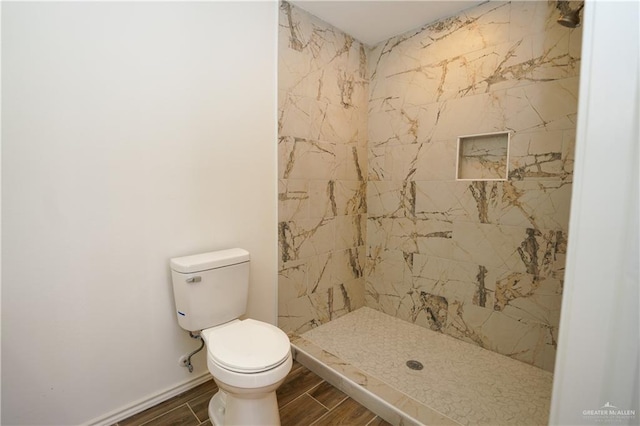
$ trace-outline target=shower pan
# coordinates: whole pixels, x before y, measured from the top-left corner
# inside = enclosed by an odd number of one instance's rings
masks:
[[[300,362],[393,424],[415,425],[426,424],[451,425],[539,425],[548,423],[552,377],[551,373],[495,353],[393,317],[366,307],[357,310],[305,333],[292,341],[295,355]],[[417,363],[424,368],[412,368]]]

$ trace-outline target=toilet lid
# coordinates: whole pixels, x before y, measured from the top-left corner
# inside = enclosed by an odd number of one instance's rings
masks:
[[[250,319],[246,319],[211,331],[208,337],[208,353],[217,364],[226,369],[237,372],[246,373],[255,373],[265,371],[275,367],[285,361],[290,352],[290,342],[286,334],[278,328],[270,324]]]

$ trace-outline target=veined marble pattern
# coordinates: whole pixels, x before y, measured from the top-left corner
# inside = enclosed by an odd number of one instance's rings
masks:
[[[278,152],[279,174],[279,326],[289,332],[300,332],[328,321],[364,305],[364,282],[366,223],[367,129],[368,79],[366,73],[366,50],[360,42],[284,1],[280,8],[279,55],[279,137]]]
[[[571,192],[571,184],[559,181],[513,181],[495,182],[475,181],[471,182],[451,181],[399,181],[395,182],[377,181],[369,181],[367,187],[367,199],[369,224],[375,226],[391,219],[410,218],[413,227],[419,226],[420,221],[467,222],[529,228],[562,230],[566,235],[569,216],[569,200]],[[404,238],[419,238],[420,234],[412,235],[409,231]]]
[[[369,137],[371,149],[408,144],[426,144],[438,141],[454,141],[459,136],[509,130],[515,135],[533,133],[538,137],[538,147],[545,145],[554,152],[561,152],[561,147],[544,141],[545,137],[556,137],[558,131],[575,130],[577,110],[578,77],[541,82],[513,88],[466,96],[439,102],[432,102],[415,106],[407,106],[402,98],[372,97],[369,103]],[[519,145],[528,142],[525,135],[522,141],[513,141]],[[534,155],[541,155],[539,148]]]
[[[548,370],[553,370],[562,292],[573,169],[582,28],[570,29],[557,25],[556,1],[508,2],[492,1],[385,41],[371,49],[285,1],[280,7],[279,114],[279,326],[289,333],[302,333],[366,305],[410,322]],[[460,136],[508,131],[511,136],[507,164],[502,148],[488,151],[499,154],[493,162],[501,177],[508,168],[507,180],[456,180],[457,140]],[[472,154],[474,166],[483,164]]]
[[[400,97],[404,106],[414,106],[545,81],[557,80],[578,75],[581,36],[579,31],[572,31],[555,24],[558,14],[554,3],[542,1],[526,2],[503,2],[495,1],[468,10],[444,20],[429,24],[418,30],[394,37],[376,46],[369,57],[369,73],[371,77],[371,99],[383,99],[389,97]]]
[[[571,191],[579,77],[581,30],[561,27],[555,21],[558,16],[555,2],[537,1],[529,2],[489,2],[449,18],[390,39],[373,48],[369,55],[370,94],[368,123],[367,252],[365,302],[369,306],[402,319],[549,370],[553,370],[561,302]],[[470,146],[472,153],[463,150],[459,164],[470,169],[477,180],[456,181],[457,137],[506,131],[511,134],[508,159],[503,145]]]
[[[345,376],[392,405],[401,406],[404,411],[422,424],[505,425],[540,425],[547,424],[553,376],[548,372],[381,313],[364,307],[303,334],[302,339],[293,341],[294,346],[311,353]],[[404,364],[409,360],[417,360],[425,366],[422,370],[411,370]]]

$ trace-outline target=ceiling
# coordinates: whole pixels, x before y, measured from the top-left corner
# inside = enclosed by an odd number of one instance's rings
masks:
[[[485,2],[486,0],[475,1],[455,0],[425,0],[417,1],[395,0],[376,1],[372,0],[350,0],[346,1],[332,0],[293,0],[292,3],[348,34],[369,46],[373,46],[382,41],[423,25],[455,14],[461,11]]]

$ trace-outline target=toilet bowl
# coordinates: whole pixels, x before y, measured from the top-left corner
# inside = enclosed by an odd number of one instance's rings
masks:
[[[219,388],[209,404],[209,416],[212,424],[219,426],[228,425],[280,425],[280,420],[276,396],[276,390],[283,382],[292,367],[292,356],[288,337],[282,330],[270,324],[250,319],[231,321],[222,325],[203,330],[201,334],[207,346],[207,366]]]

